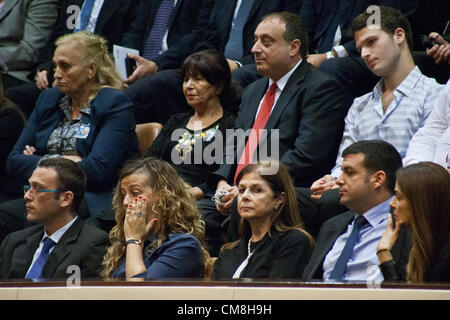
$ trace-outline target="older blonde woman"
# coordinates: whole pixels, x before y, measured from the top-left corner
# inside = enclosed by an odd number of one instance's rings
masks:
[[[110,231],[110,238],[111,244],[104,258],[104,269],[102,273],[104,277],[119,278],[144,278],[149,279],[202,277],[209,260],[209,255],[204,243],[204,223],[201,219],[195,201],[186,190],[186,184],[168,162],[155,158],[149,157],[128,162],[121,171],[113,202],[116,213],[116,226]]]
[[[87,175],[87,191],[85,198],[89,213],[93,215],[110,206],[118,173],[124,162],[137,151],[137,142],[134,117],[131,110],[132,103],[119,89],[122,84],[121,80],[109,55],[106,41],[101,37],[84,31],[63,36],[56,41],[54,60],[56,67],[54,88],[43,91],[32,114],[7,160],[8,171],[18,180],[26,184],[38,162],[44,158],[61,156],[79,163]]]

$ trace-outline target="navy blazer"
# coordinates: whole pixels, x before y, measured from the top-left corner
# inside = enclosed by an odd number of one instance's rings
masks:
[[[61,279],[67,279],[71,274],[67,272],[67,268],[71,265],[76,265],[80,267],[81,275],[82,279],[98,277],[102,268],[101,264],[109,242],[107,233],[91,225],[85,224],[79,217],[64,234],[55,246],[48,259],[42,271],[42,278],[50,280]],[[0,277],[4,279],[23,279],[25,276],[44,233],[44,229],[42,225],[36,225],[16,232],[10,233],[3,241],[0,248]]]
[[[203,266],[202,251],[198,240],[193,235],[184,233],[174,233],[168,235],[168,238],[163,242],[161,246],[146,254],[146,246],[150,243],[147,241],[143,249],[144,259],[144,264],[147,270],[140,274],[134,275],[135,278],[157,279],[170,278],[199,278],[203,276]],[[126,275],[126,259],[124,258],[121,264],[110,275],[111,278],[124,278]]]
[[[135,122],[132,110],[132,103],[129,98],[118,90],[110,88],[105,88],[100,90],[96,97],[92,100],[90,114],[82,113],[81,120],[83,124],[89,128],[89,133],[85,139],[76,138],[76,146],[78,154],[83,159],[79,163],[87,175],[87,186],[86,201],[91,192],[111,196],[113,188],[117,181],[118,173],[126,160],[138,154],[137,139],[135,131]],[[63,111],[59,108],[59,103],[63,95],[58,88],[51,88],[42,92],[31,115],[7,160],[7,170],[14,178],[26,184],[41,157],[47,154],[47,142],[51,134],[63,116]],[[25,155],[21,152],[25,149],[25,145],[35,146],[36,152],[32,155]],[[88,202],[88,208],[92,208]]]
[[[303,60],[292,74],[271,113],[265,127],[269,131],[266,140],[261,140],[255,153],[259,152],[260,146],[266,147],[268,151],[267,157],[274,156],[270,153],[271,147],[271,129],[279,129],[279,139],[274,147],[279,149],[279,161],[287,166],[295,186],[302,187],[308,187],[315,181],[329,172],[334,165],[342,135],[344,127],[344,119],[351,104],[350,100],[336,80]],[[255,119],[258,106],[268,87],[268,78],[262,78],[249,85],[244,92],[236,123],[237,128],[241,128],[245,131],[252,128]],[[224,163],[211,177],[209,184],[212,188],[222,176],[232,184],[237,162],[241,154],[236,148],[227,148],[227,152],[232,151],[233,155],[225,154]],[[226,159],[234,158],[234,164],[227,163]]]
[[[211,18],[208,25],[202,42],[195,48],[195,51],[210,48],[214,48],[220,52],[224,52],[225,47],[228,40],[231,28],[237,0],[216,0],[216,3],[211,14]],[[253,6],[243,31],[243,58],[239,61],[244,64],[254,63],[253,56],[251,51],[254,41],[254,32],[262,17],[270,13],[282,11],[289,11],[297,14],[300,10],[302,1],[298,0],[279,0],[275,1],[261,0],[254,0]]]

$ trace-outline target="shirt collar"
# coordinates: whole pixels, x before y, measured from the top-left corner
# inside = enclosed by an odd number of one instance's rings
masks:
[[[372,227],[374,227],[387,219],[389,210],[389,204],[393,198],[393,196],[389,198],[389,199],[365,212],[363,215]]]
[[[410,96],[416,85],[419,80],[423,75],[420,70],[416,65],[405,79],[399,84],[395,90],[395,92],[399,92],[403,94],[403,95]],[[381,80],[377,83],[372,92],[375,99],[378,99],[381,95],[383,91],[384,85],[383,79],[379,79]]]
[[[78,217],[79,216],[75,216],[73,219],[61,228],[59,229],[50,236],[49,236],[48,235],[44,229],[44,235],[41,241],[46,238],[49,237],[54,241],[56,243],[58,243],[64,234],[72,225],[76,220]]]
[[[59,104],[59,106],[63,111],[67,119],[70,119],[71,104],[71,100],[68,95],[64,95]],[[93,100],[91,100],[79,111],[82,113],[89,114],[87,115],[91,114],[91,104]]]
[[[300,59],[300,61],[288,72],[276,82],[277,86],[278,89],[282,92],[287,83],[289,79],[293,73],[295,71],[302,61],[302,59]],[[270,87],[274,81],[273,80],[269,78],[269,89]]]

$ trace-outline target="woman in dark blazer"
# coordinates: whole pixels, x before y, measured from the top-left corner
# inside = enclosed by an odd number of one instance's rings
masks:
[[[265,278],[276,279],[291,279],[300,278],[312,252],[313,239],[303,228],[298,209],[293,183],[285,166],[275,161],[253,163],[247,166],[240,172],[236,180],[238,188],[238,211],[241,217],[241,239],[223,246],[218,258],[214,264],[213,279]]]
[[[117,181],[118,173],[124,162],[138,152],[134,117],[131,110],[132,103],[119,89],[123,83],[108,53],[106,41],[99,36],[83,31],[63,36],[57,40],[54,61],[56,65],[54,88],[46,90],[42,93],[32,114],[7,160],[7,170],[16,180],[26,184],[36,165],[41,159],[51,157],[64,157],[79,163],[87,175],[87,190],[85,200],[91,216],[111,206],[114,185]],[[81,217],[86,217],[83,213],[79,213]]]
[[[397,174],[397,182],[395,188],[395,197],[389,205],[394,209],[393,216],[389,217],[387,228],[380,241],[377,250],[377,254],[380,261],[380,268],[383,274],[384,280],[407,280],[413,282],[422,282],[426,281],[439,282],[450,282],[450,174],[442,167],[432,162],[420,162],[400,169]],[[392,258],[391,250],[398,238],[401,229],[409,230],[412,235],[412,247],[409,254],[409,261],[400,264]]]

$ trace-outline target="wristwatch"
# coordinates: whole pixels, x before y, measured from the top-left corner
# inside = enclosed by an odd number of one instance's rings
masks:
[[[334,59],[335,57],[331,51],[327,51],[329,52],[326,52],[326,58],[329,59]]]
[[[126,241],[126,245],[131,244],[136,244],[142,247],[142,242],[140,240],[136,239],[130,239]]]

